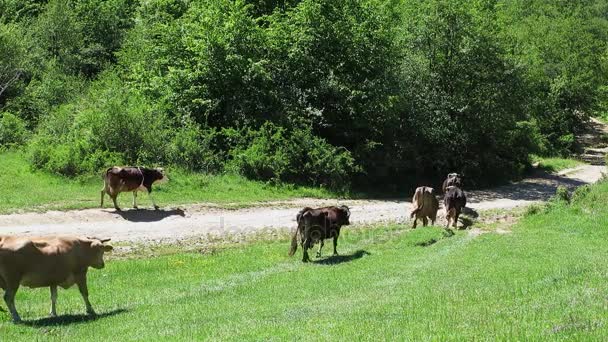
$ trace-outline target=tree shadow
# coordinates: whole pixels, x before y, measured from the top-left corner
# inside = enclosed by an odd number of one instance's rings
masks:
[[[353,261],[361,258],[366,255],[370,255],[372,254],[364,250],[358,250],[352,254],[344,255],[336,255],[323,259],[313,261],[314,264],[327,265],[334,265]]]
[[[134,222],[154,222],[159,221],[171,216],[178,216],[185,217],[185,210],[178,208],[176,209],[164,210],[138,209],[134,209],[123,211],[116,211],[113,213],[120,215],[123,219]]]
[[[478,190],[466,191],[468,202],[472,204],[503,199],[514,200],[537,201],[545,201],[554,195],[558,186],[562,185],[571,190],[588,183],[583,181],[566,177],[561,175],[551,174],[540,172],[536,178],[529,179],[487,190]]]
[[[113,316],[127,312],[127,309],[117,309],[92,316],[83,314],[77,315],[68,314],[55,317],[48,317],[34,320],[22,321],[20,324],[32,327],[64,326],[68,325],[88,322],[93,321],[107,317]]]

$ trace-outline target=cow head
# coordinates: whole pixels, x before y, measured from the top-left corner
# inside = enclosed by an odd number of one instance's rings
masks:
[[[87,254],[89,261],[90,266],[97,269],[101,269],[105,267],[105,264],[103,258],[104,252],[110,252],[113,248],[111,245],[103,244],[111,239],[106,239],[90,238],[90,248]]]
[[[350,217],[350,210],[348,206],[344,205],[343,205],[338,208],[340,215],[339,214],[340,220],[342,225],[349,225],[350,223],[349,219]]]
[[[165,183],[169,180],[164,170],[165,169],[158,167],[160,168],[156,168],[152,169],[153,177],[154,181],[153,182],[154,184],[161,183]]]
[[[456,186],[460,188],[462,187],[462,181],[463,177],[461,174],[455,173],[449,173],[445,182],[446,187],[452,186]]]

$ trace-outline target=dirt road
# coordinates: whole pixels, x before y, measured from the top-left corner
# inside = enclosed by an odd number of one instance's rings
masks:
[[[319,206],[337,204],[345,204],[351,207],[351,220],[353,224],[371,223],[385,221],[406,221],[412,204],[404,199],[394,200],[334,200],[300,199],[286,202],[265,203],[258,207],[235,210],[218,209],[195,205],[181,208],[166,208],[160,211],[148,210],[126,210],[122,212],[116,212],[112,209],[93,209],[76,211],[16,214],[0,216],[0,234],[22,234],[33,235],[64,234],[88,236],[110,237],[114,241],[143,242],[171,242],[201,236],[222,236],[228,234],[256,233],[265,230],[287,230],[295,228],[295,218],[298,208],[306,206]],[[490,209],[508,209],[546,200],[553,195],[558,185],[564,185],[572,189],[581,185],[595,182],[600,179],[606,167],[598,165],[585,165],[575,169],[567,170],[557,175],[544,174],[515,183],[488,190],[468,191],[469,208],[478,211]]]

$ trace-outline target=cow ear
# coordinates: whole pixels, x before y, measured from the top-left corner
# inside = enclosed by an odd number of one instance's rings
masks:
[[[103,248],[104,252],[108,252],[113,250],[113,247],[110,245],[103,245]]]

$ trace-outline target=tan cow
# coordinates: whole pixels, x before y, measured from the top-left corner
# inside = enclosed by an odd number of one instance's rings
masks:
[[[31,288],[50,287],[51,297],[51,306],[50,315],[56,316],[57,285],[66,289],[77,284],[86,306],[86,312],[90,315],[96,315],[88,299],[87,276],[88,267],[100,269],[105,266],[103,258],[104,252],[112,250],[112,246],[103,244],[110,239],[66,237],[36,237],[0,236],[0,286],[4,291],[4,299],[15,323],[21,320],[15,306],[15,296],[20,284]]]
[[[428,223],[427,216],[431,221],[432,226],[435,222],[439,206],[439,202],[435,196],[434,189],[430,187],[423,186],[417,188],[413,197],[413,205],[414,209],[411,213],[410,217],[415,219],[414,220],[412,228],[416,228],[418,219],[422,219],[423,223],[423,226],[427,226]]]

